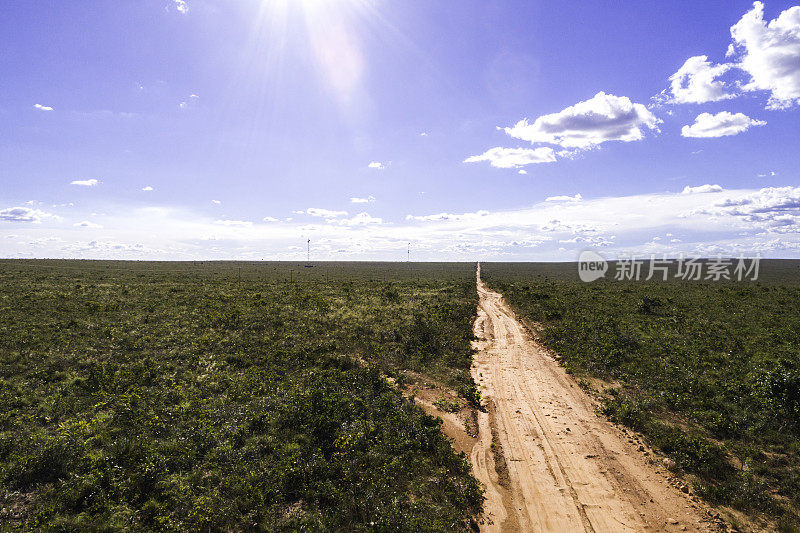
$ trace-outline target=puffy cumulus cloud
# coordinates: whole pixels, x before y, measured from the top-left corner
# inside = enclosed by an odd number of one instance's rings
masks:
[[[707,113],[702,113],[695,118],[695,122],[691,125],[685,125],[681,130],[682,137],[711,138],[736,135],[745,131],[754,126],[763,126],[767,122],[750,118],[742,113],[737,113],[733,114],[725,110],[714,115]]]
[[[15,207],[11,207],[0,210],[0,221],[13,222],[20,222],[39,223],[43,220],[55,217],[52,214],[36,209],[28,207],[17,206]]]
[[[38,110],[47,112],[49,111],[53,111],[54,109],[53,107],[40,104],[36,103],[33,107]]]
[[[512,137],[535,143],[546,143],[568,148],[589,149],[609,141],[618,141],[629,142],[643,139],[645,130],[658,131],[658,125],[661,121],[642,104],[634,103],[627,97],[620,97],[599,91],[593,98],[570,106],[559,112],[541,116],[531,123],[525,118],[512,127],[507,127],[503,130]]]
[[[72,180],[71,185],[81,186],[88,187],[93,187],[99,184],[99,180],[92,178],[93,179],[79,180]]]
[[[490,162],[491,166],[498,168],[518,168],[529,164],[546,163],[556,161],[556,157],[553,149],[548,147],[539,147],[535,149],[523,148],[510,148],[496,147],[488,150],[482,154],[469,157],[463,161],[466,163],[481,162],[486,161]]]
[[[278,222],[279,220],[279,219],[274,217],[268,216],[267,216],[262,219],[263,222]]]
[[[347,211],[343,211],[331,210],[319,208],[309,208],[304,212],[301,211],[297,214],[307,214],[315,217],[330,218],[335,218],[349,215]]]
[[[220,205],[222,202],[218,200],[212,198],[211,203],[215,205]]]
[[[764,21],[764,3],[755,1],[752,9],[743,16],[730,30],[734,45],[728,52],[738,60],[738,66],[750,76],[750,80],[741,87],[747,91],[768,90],[770,95],[767,107],[774,109],[787,108],[800,102],[800,6],[795,6],[785,10],[776,18],[768,22]]]
[[[380,162],[374,161],[373,161],[368,164],[368,168],[373,169],[377,169],[381,170],[386,168],[384,164]]]
[[[146,186],[141,189],[141,190],[147,192],[153,191],[154,190],[152,186]]]
[[[355,203],[359,204],[366,203],[371,203],[375,201],[376,199],[374,196],[370,195],[366,197],[351,197],[350,200],[351,203]]]
[[[800,234],[800,187],[785,186],[787,187],[770,187],[750,192],[739,192],[723,198],[715,203],[712,207],[699,209],[696,213],[721,217],[726,216],[739,218],[752,224],[753,227],[779,234]]]
[[[714,185],[706,184],[699,186],[687,186],[683,189],[682,194],[696,194],[707,193],[720,192],[724,189],[719,185]]]
[[[800,214],[800,187],[785,186],[787,187],[773,187],[763,188],[755,192],[740,196],[727,198],[717,203],[718,207],[729,207],[744,208],[735,210],[739,214],[743,213],[748,214],[775,212],[782,214]]]
[[[102,228],[102,225],[94,223],[90,221],[81,221],[83,222],[78,222],[72,225],[76,227],[89,228],[95,229],[99,228]]]
[[[713,65],[704,54],[687,59],[682,67],[669,78],[671,95],[667,95],[666,91],[662,92],[661,99],[668,103],[682,104],[687,103],[703,103],[717,101],[736,97],[734,93],[729,92],[724,82],[717,79],[734,67],[732,64],[725,64]]]

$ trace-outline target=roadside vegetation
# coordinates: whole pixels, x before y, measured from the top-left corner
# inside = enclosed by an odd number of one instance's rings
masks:
[[[446,531],[468,530],[482,503],[482,493],[465,457],[454,454],[436,419],[424,414],[384,378],[391,375],[401,382],[404,368],[432,376],[460,391],[467,402],[477,394],[469,376],[471,328],[476,302],[473,265],[316,264],[314,269],[291,263],[169,263],[0,260],[0,520],[3,529],[77,531],[125,530],[192,531]]]
[[[676,468],[691,476],[695,491],[708,500],[767,520],[783,531],[799,531],[800,487],[800,261],[762,261],[759,282],[623,281],[604,279],[588,284],[578,281],[576,264],[482,264],[483,279],[494,289],[502,292],[513,308],[536,328],[545,344],[559,354],[567,371],[584,378],[600,378],[604,414],[644,434],[651,444],[672,459]]]

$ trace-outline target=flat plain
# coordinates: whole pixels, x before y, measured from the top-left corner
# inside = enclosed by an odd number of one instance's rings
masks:
[[[798,530],[800,483],[800,261],[762,261],[759,281],[578,281],[575,263],[482,263],[480,300],[474,263],[331,263],[46,261],[0,260],[0,510],[3,528],[53,530],[291,531],[300,530],[397,531],[522,530],[539,520],[543,530],[576,519],[586,527],[618,516],[633,531],[661,519],[666,525],[691,529]],[[522,445],[537,431],[547,438],[542,463],[563,464],[555,482],[574,489],[577,516],[516,515],[504,504],[510,472],[536,472],[536,445]],[[578,450],[574,431],[583,425],[604,438],[636,475],[617,488],[593,450]],[[658,494],[656,482],[673,485],[662,493],[676,502],[669,516],[664,509],[611,512],[620,499],[602,494],[643,483]],[[687,505],[713,506],[711,516],[677,509],[685,495]],[[615,445],[605,421],[618,424],[625,443]],[[601,474],[580,480],[593,467],[576,467],[591,461]],[[582,391],[554,394],[573,383]]]
[[[434,418],[424,414],[385,379],[401,367],[433,375],[470,395],[471,322],[477,300],[472,265],[315,264],[311,269],[300,263],[174,263],[10,260],[0,262],[0,503],[2,528],[71,531],[131,530],[211,531],[346,530],[421,531],[466,530],[481,504],[481,493],[465,458],[452,451]]]
[[[663,454],[678,483],[719,508],[729,523],[742,529],[798,531],[800,501],[800,262],[791,260],[762,260],[757,281],[675,281],[673,268],[668,281],[615,281],[612,275],[589,284],[579,281],[574,263],[482,263],[482,277],[489,287],[503,294],[508,303],[566,369],[597,397],[604,415],[642,434],[645,443]]]

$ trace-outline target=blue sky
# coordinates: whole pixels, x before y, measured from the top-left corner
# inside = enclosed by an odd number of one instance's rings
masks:
[[[370,0],[151,0],[15,3],[4,7],[0,33],[0,257],[294,259],[302,257],[309,237],[317,259],[404,259],[408,241],[418,260],[574,260],[581,249],[594,248],[611,254],[755,254],[776,257],[800,257],[800,190],[797,173],[800,141],[800,9],[789,2],[591,2]]]

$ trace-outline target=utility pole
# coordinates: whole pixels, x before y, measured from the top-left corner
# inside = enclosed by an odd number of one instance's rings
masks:
[[[307,265],[310,266],[310,237],[307,242]]]
[[[413,272],[410,260],[410,248],[411,244],[409,241],[408,246],[407,255],[407,259],[409,270],[411,277],[412,281],[413,279]]]

